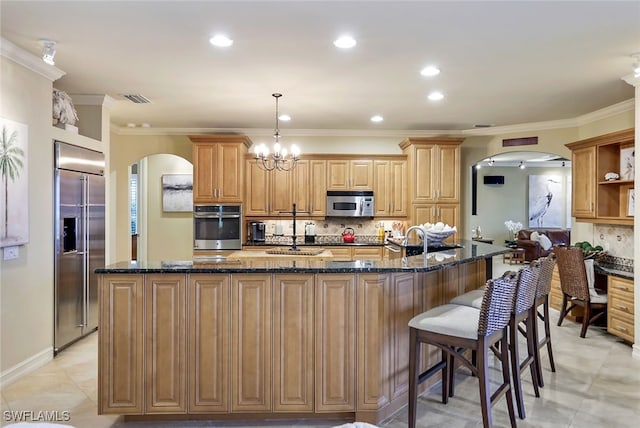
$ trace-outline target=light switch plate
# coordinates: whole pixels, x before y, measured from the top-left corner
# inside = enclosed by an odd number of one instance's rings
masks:
[[[19,247],[17,246],[12,246],[10,247],[4,247],[3,250],[3,259],[6,260],[17,259],[19,254]]]

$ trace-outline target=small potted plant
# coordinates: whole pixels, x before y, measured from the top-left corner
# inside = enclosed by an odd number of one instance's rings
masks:
[[[515,222],[508,219],[505,223],[505,227],[507,228],[509,236],[507,240],[504,241],[506,245],[513,248],[517,247],[516,240],[517,233],[521,230],[523,226],[521,222]]]

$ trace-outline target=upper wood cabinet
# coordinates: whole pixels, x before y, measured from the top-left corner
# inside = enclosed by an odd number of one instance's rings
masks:
[[[258,167],[254,160],[247,158],[245,162],[245,192],[243,212],[245,216],[278,216],[283,215],[289,217],[292,209],[294,172],[298,167],[291,171],[282,171],[276,170],[270,171],[266,171]]]
[[[373,160],[347,159],[332,159],[327,161],[327,183],[326,190],[373,190]]]
[[[629,211],[629,203],[630,193],[634,187],[634,177],[625,178],[621,157],[621,150],[634,148],[634,128],[624,130],[615,132],[572,143],[565,145],[572,150],[572,214],[580,221],[609,224],[633,224],[633,217]],[[604,177],[607,172],[613,172],[620,175],[622,179],[607,181]]]
[[[427,221],[432,222],[442,221],[461,230],[460,203],[460,146],[464,140],[463,138],[426,137],[422,138],[407,138],[399,145],[407,156],[408,172],[408,199],[410,223],[415,224],[421,224]]]
[[[405,217],[407,213],[407,164],[406,160],[375,160],[373,164],[374,179],[373,189],[375,197],[374,202],[375,203],[374,212],[375,217]]]
[[[594,218],[596,215],[595,203],[596,199],[596,185],[594,177],[596,176],[595,168],[596,162],[596,146],[577,149],[572,152],[572,216],[579,218]]]
[[[293,171],[293,202],[296,203],[297,210],[302,211],[301,216],[320,216],[324,217],[326,214],[326,191],[327,171],[326,160],[315,159],[309,160],[300,160]]]
[[[399,145],[409,157],[409,187],[410,200],[415,203],[426,202],[439,202],[458,203],[460,199],[460,145],[464,139],[458,138],[408,138]]]
[[[237,135],[198,135],[189,137],[193,143],[194,178],[193,183],[193,203],[241,203],[243,197],[244,155],[251,143],[247,136]]]

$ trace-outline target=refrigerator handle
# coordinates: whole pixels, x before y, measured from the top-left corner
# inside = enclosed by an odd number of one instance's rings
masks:
[[[89,251],[88,244],[89,244],[88,237],[89,211],[88,207],[89,201],[89,194],[88,177],[83,174],[81,179],[82,181],[82,223],[83,225],[82,230],[83,250],[82,254],[83,258],[82,268],[83,272],[83,286],[82,297],[83,301],[82,320],[82,327],[88,327],[88,310],[89,302],[88,283],[89,279],[88,266]]]

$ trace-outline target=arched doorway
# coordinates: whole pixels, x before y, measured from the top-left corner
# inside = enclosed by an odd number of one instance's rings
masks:
[[[193,174],[193,165],[184,158],[171,154],[152,154],[138,160],[129,166],[129,215],[131,230],[131,260],[188,260],[192,259],[193,239],[193,220],[192,209],[181,207],[177,210],[166,203],[168,193],[167,184],[172,182],[172,178],[179,178]]]

